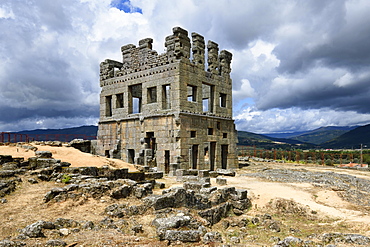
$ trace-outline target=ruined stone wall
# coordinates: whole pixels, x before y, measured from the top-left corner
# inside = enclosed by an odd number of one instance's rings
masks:
[[[97,150],[98,154],[119,158],[133,163],[153,166],[157,166],[159,170],[169,172],[169,169],[181,168],[186,169],[196,167],[201,169],[230,168],[236,167],[235,150],[236,137],[234,124],[232,118],[232,82],[230,76],[232,54],[226,51],[219,52],[218,44],[209,40],[206,46],[203,36],[193,32],[191,41],[186,30],[176,27],[171,35],[166,37],[165,44],[167,51],[160,55],[152,49],[153,40],[149,38],[140,40],[138,47],[131,44],[121,47],[122,62],[106,59],[100,66],[100,85],[102,89],[100,97],[100,117]],[[211,149],[212,155],[212,166],[206,155]],[[196,131],[197,137],[191,137]],[[208,58],[204,55],[208,52]],[[210,134],[211,129],[215,132]]]

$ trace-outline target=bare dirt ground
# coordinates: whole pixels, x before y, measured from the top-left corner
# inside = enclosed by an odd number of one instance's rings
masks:
[[[63,146],[59,147],[40,145],[31,145],[36,147],[38,151],[48,151],[52,152],[53,158],[58,159],[62,161],[71,163],[71,167],[88,167],[92,166],[99,167],[106,165],[116,168],[127,168],[131,171],[135,171],[137,170],[134,165],[128,163],[118,159],[113,159],[82,152],[72,147]],[[26,160],[31,157],[35,157],[35,153],[33,151],[23,148],[19,147],[15,146],[0,146],[0,155],[11,155],[14,157],[22,157]]]
[[[311,209],[317,211],[326,216],[338,219],[338,221],[346,221],[353,222],[357,224],[364,224],[368,229],[370,226],[370,216],[367,208],[363,208],[344,200],[333,190],[329,190],[326,188],[321,188],[308,183],[287,183],[271,182],[255,178],[240,176],[235,176],[237,177],[228,178],[228,185],[235,186],[235,187],[247,189],[253,201],[254,208],[265,207],[272,199],[279,198],[290,199],[307,206]],[[276,164],[267,163],[263,164],[255,165],[254,168],[258,167],[263,168],[293,169],[302,168],[314,172],[333,172],[355,176],[370,180],[370,172],[354,170],[341,170],[333,167],[300,165],[294,164]],[[251,172],[251,167],[239,170],[239,175],[245,173]]]
[[[370,172],[353,170],[342,170],[330,167],[290,164],[264,163],[260,162],[237,170],[236,177],[227,177],[227,185],[248,190],[248,196],[252,202],[252,206],[245,217],[268,213],[280,222],[282,229],[281,233],[272,233],[258,228],[248,228],[245,238],[251,239],[247,246],[273,246],[270,237],[278,237],[282,239],[291,235],[304,238],[310,235],[334,232],[355,233],[370,237],[370,213],[369,208],[359,206],[353,203],[342,199],[335,190],[325,187],[318,187],[308,183],[294,183],[272,182],[265,179],[243,176],[243,174],[252,173],[260,169],[284,169],[291,170],[303,168],[313,172],[332,172],[350,175],[370,180]],[[104,209],[114,203],[137,203],[137,199],[122,199],[118,200],[108,197],[97,200],[90,198],[53,203],[43,203],[43,197],[50,189],[62,186],[54,182],[41,182],[34,184],[27,182],[28,177],[20,177],[24,181],[18,186],[16,191],[5,197],[8,202],[0,205],[0,239],[13,238],[20,234],[16,229],[21,229],[39,220],[53,221],[59,218],[72,219],[78,221],[89,221],[100,222],[105,216]],[[145,221],[143,233],[133,234],[128,230],[123,234],[118,234],[114,228],[96,232],[85,230],[62,238],[68,243],[79,243],[75,246],[167,246],[168,242],[161,242],[154,238],[155,232],[149,225],[154,215],[139,215],[127,219],[129,226]],[[73,167],[86,166],[98,166],[108,165],[118,168],[128,168],[132,171],[136,170],[134,165],[118,160],[105,158],[84,153],[70,147],[54,147],[37,145],[38,150],[51,151],[54,158],[71,163]],[[270,210],[273,201],[279,198],[293,201],[308,207],[314,214],[315,218],[307,218],[292,214],[280,214]],[[34,152],[17,147],[0,146],[0,154],[28,158],[34,156]],[[222,225],[219,223],[213,226],[212,230],[221,232],[226,240],[229,236],[240,236],[241,232],[239,227],[231,227],[226,230],[222,230]],[[167,188],[180,185],[175,178],[166,176],[158,181],[165,182]],[[26,246],[44,246],[46,240],[32,239],[32,245]],[[200,244],[191,244],[185,246],[209,246]],[[215,179],[211,179],[212,186],[217,186]],[[355,246],[357,245],[338,244],[336,246]],[[60,238],[62,237],[50,235],[46,238]],[[174,243],[170,246],[184,246],[179,243]],[[157,188],[154,193],[162,193]],[[235,216],[231,216],[230,221],[233,221]],[[246,246],[244,245],[230,245],[234,246]]]

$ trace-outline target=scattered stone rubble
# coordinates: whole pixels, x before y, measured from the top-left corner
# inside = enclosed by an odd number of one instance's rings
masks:
[[[155,238],[170,243],[200,243],[208,245],[225,244],[222,246],[242,246],[248,236],[248,228],[259,228],[274,234],[282,231],[282,223],[276,220],[269,214],[251,216],[247,213],[252,204],[248,197],[248,191],[226,186],[228,180],[223,176],[235,176],[235,171],[219,170],[212,172],[205,170],[187,170],[177,169],[176,174],[176,181],[184,184],[180,186],[164,189],[164,184],[156,181],[153,177],[161,177],[161,174],[140,172],[131,175],[126,169],[117,169],[89,167],[73,168],[68,163],[53,159],[51,152],[35,151],[36,157],[31,158],[27,161],[9,156],[0,155],[0,187],[1,197],[14,191],[22,180],[18,177],[25,174],[30,184],[37,183],[41,181],[52,181],[63,186],[53,188],[45,194],[43,203],[58,203],[64,201],[90,198],[99,199],[109,197],[114,203],[106,207],[100,221],[78,221],[71,219],[58,218],[54,221],[39,220],[19,230],[19,235],[13,239],[7,239],[0,241],[0,246],[26,246],[29,239],[44,239],[45,246],[68,246],[63,238],[81,231],[98,231],[106,229],[112,230],[122,234],[135,235],[148,234],[149,229],[154,229]],[[266,169],[253,174],[243,174],[250,176],[258,176],[275,181],[294,182],[309,182],[322,186],[330,186],[343,189],[348,187],[354,181],[367,186],[361,179],[346,175],[321,173],[314,173],[303,170],[291,171],[277,169],[273,170]],[[321,235],[309,236],[307,241],[293,236],[281,240],[277,237],[271,237],[275,247],[302,246],[336,246],[334,244],[369,245],[370,241],[368,237],[357,234],[331,233],[326,233]],[[270,206],[286,210],[275,212],[283,214],[291,212],[298,215],[310,216],[309,209],[292,201],[282,201],[276,200]],[[144,215],[152,219],[150,225],[145,225],[137,219]],[[238,229],[238,236],[224,234],[231,229]],[[212,186],[211,178],[214,178],[219,187]],[[7,203],[5,198],[1,203]],[[160,195],[158,189],[162,189]]]

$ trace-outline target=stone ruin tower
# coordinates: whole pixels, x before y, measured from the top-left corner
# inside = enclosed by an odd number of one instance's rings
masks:
[[[104,156],[121,159],[130,163],[154,167],[165,173],[172,173],[177,169],[199,169],[208,170],[237,168],[236,142],[237,138],[234,122],[232,118],[232,81],[230,77],[232,54],[225,50],[220,51],[217,43],[210,41],[205,45],[204,37],[196,33],[192,33],[190,41],[187,31],[179,27],[174,27],[172,35],[168,36],[165,41],[166,53],[158,55],[152,48],[153,39],[147,38],[139,41],[139,47],[131,44],[121,47],[122,57],[122,62],[107,59],[100,64],[100,85],[102,89],[100,96],[100,116],[97,145],[97,153]],[[208,55],[206,59],[206,50]]]

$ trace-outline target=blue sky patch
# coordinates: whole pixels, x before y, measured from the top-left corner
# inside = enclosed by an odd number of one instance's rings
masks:
[[[120,10],[125,12],[126,13],[132,13],[137,12],[142,14],[142,9],[134,6],[131,4],[130,0],[112,0],[111,5],[111,6],[116,8]]]

